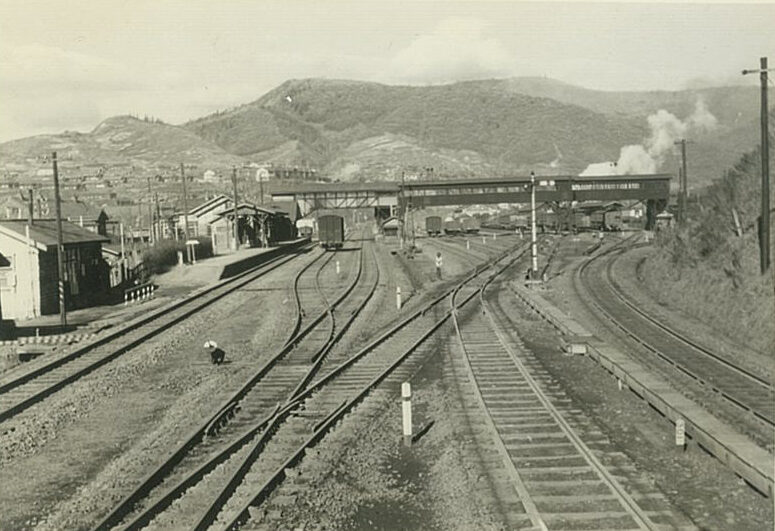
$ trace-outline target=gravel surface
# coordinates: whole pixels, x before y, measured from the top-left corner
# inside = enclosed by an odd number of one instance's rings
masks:
[[[740,334],[741,338],[732,338],[691,316],[658,300],[640,279],[638,273],[638,266],[653,250],[647,247],[629,251],[616,260],[612,269],[613,276],[628,296],[637,303],[639,308],[684,334],[688,335],[692,340],[714,352],[721,354],[757,373],[773,375],[774,366],[772,356],[757,352],[743,344],[745,333]],[[775,343],[771,347],[775,354]]]
[[[674,447],[673,425],[631,392],[618,390],[615,379],[591,359],[583,356],[568,356],[561,354],[559,340],[554,329],[504,290],[500,295],[500,300],[525,343],[541,360],[543,365],[562,385],[575,404],[598,423],[601,429],[667,497],[677,508],[687,515],[702,529],[740,530],[745,529],[773,529],[772,502],[754,491],[717,460],[692,445],[685,453]]]
[[[574,272],[584,248],[583,241],[575,241],[571,240],[562,243],[559,254],[566,265],[550,281],[548,288],[541,294],[567,314],[571,316],[597,337],[603,340],[609,345],[632,356],[664,377],[675,389],[704,407],[710,412],[763,447],[772,449],[773,443],[772,432],[757,421],[746,415],[742,415],[740,409],[720,397],[711,390],[700,386],[696,380],[684,374],[660,359],[640,345],[624,339],[619,331],[590,313],[585,304],[580,300],[574,284]],[[662,315],[671,315],[668,309],[662,309]]]
[[[2,424],[0,474],[16,480],[0,482],[0,528],[30,528],[37,519],[45,518],[47,529],[86,528],[147,471],[243,381],[256,364],[284,340],[292,315],[288,287],[292,273],[311,257],[306,257],[254,282],[138,348],[32,408],[19,419]],[[227,364],[213,367],[202,345],[206,339],[213,339],[226,350]]]

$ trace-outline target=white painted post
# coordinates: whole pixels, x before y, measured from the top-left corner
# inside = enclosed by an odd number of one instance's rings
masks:
[[[401,389],[402,393],[402,408],[403,430],[403,438],[405,446],[411,446],[412,442],[412,418],[411,395],[411,386],[409,382],[404,382]]]
[[[675,442],[676,446],[680,446],[685,450],[686,448],[685,431],[685,422],[683,418],[677,418],[675,424]]]
[[[340,264],[339,260],[336,260],[336,274],[339,275],[340,273]]]
[[[397,310],[400,310],[402,305],[402,301],[401,290],[400,286],[396,286],[396,306]]]
[[[623,385],[621,379],[617,379],[618,390],[619,388],[620,392],[623,388]]]
[[[494,233],[491,235],[493,236],[493,240],[496,240],[497,239],[497,235],[498,234]]]
[[[128,294],[129,293],[125,292],[124,297],[124,304],[125,306],[128,305]]]
[[[466,249],[469,250],[470,250],[470,242],[467,238],[466,243]]]
[[[485,244],[486,244],[486,237],[484,234],[482,237],[482,243]]]

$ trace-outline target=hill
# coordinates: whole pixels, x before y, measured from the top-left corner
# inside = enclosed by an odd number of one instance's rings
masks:
[[[185,127],[230,152],[252,158],[260,158],[266,152],[282,152],[283,162],[310,163],[340,178],[386,177],[385,168],[395,174],[408,166],[434,167],[435,174],[457,175],[461,172],[477,175],[523,171],[529,168],[550,168],[551,162],[560,171],[582,170],[590,161],[608,160],[617,156],[621,142],[637,142],[647,133],[646,124],[636,119],[608,116],[577,106],[502,90],[496,83],[459,83],[451,85],[424,87],[391,86],[351,81],[302,80],[287,82],[250,104],[188,123]],[[416,155],[407,162],[401,158],[407,151]]]
[[[592,163],[618,160],[622,147],[638,143],[648,148],[650,136],[662,143],[655,170],[676,173],[680,162],[672,141],[682,135],[692,141],[688,148],[689,189],[708,185],[758,143],[758,91],[751,87],[726,87],[670,92],[615,92],[590,90],[543,78],[516,78],[462,82],[438,86],[393,86],[357,81],[314,79],[288,81],[250,103],[177,126],[123,116],[108,119],[88,133],[43,135],[0,144],[0,158],[7,173],[32,174],[41,167],[40,158],[56,148],[65,167],[112,165],[125,167],[124,175],[144,175],[174,170],[180,162],[216,171],[249,161],[290,166],[312,166],[323,176],[342,180],[397,179],[402,172],[422,174],[430,167],[436,177],[455,176],[460,177],[493,176],[536,171],[540,174],[579,173]],[[701,110],[703,128],[691,125]]]
[[[728,87],[672,92],[610,92],[589,90],[542,78],[520,78],[462,82],[449,85],[424,87],[388,86],[375,83],[313,79],[288,81],[252,103],[189,122],[184,127],[229,152],[246,157],[287,164],[312,165],[338,179],[393,178],[401,172],[433,167],[435,175],[471,176],[523,172],[534,169],[542,173],[577,173],[593,162],[618,159],[621,146],[643,143],[650,134],[648,118],[662,108],[684,121],[701,106],[714,121],[707,129],[690,131],[689,170],[691,187],[702,186],[721,176],[720,168],[729,167],[758,141],[758,92],[752,87]],[[675,172],[680,162],[672,149],[664,154],[662,170]]]
[[[144,120],[128,116],[119,116],[105,120],[89,133],[67,132],[55,135],[39,135],[0,144],[0,159],[6,167],[12,167],[18,174],[34,174],[41,166],[41,158],[54,151],[58,151],[63,169],[79,169],[83,166],[95,167],[100,165],[129,167],[139,175],[154,173],[161,167],[176,167],[182,161],[189,165],[203,165],[227,168],[234,164],[241,164],[244,160],[201,138],[184,128],[152,120]]]

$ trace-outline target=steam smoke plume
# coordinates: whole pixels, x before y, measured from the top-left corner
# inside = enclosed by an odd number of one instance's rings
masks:
[[[667,154],[673,147],[674,142],[686,137],[688,133],[709,131],[717,127],[717,118],[708,110],[704,100],[700,98],[696,101],[694,112],[684,122],[668,111],[661,109],[647,118],[651,131],[650,136],[641,145],[629,145],[621,148],[619,158],[615,166],[617,174],[644,174],[655,173],[662,165]],[[591,175],[594,164],[587,167],[580,175]]]

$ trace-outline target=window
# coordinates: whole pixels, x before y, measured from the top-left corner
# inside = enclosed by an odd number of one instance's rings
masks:
[[[16,283],[16,277],[14,267],[14,256],[8,256],[0,255],[0,289],[5,289],[9,290],[15,287]]]

